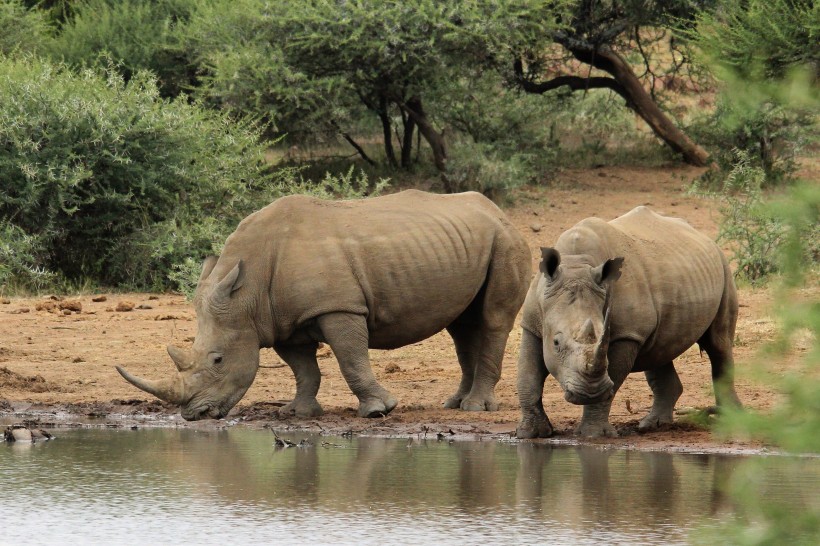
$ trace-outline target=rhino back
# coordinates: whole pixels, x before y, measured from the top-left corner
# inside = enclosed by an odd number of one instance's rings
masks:
[[[615,285],[615,298],[620,308],[633,315],[618,317],[624,320],[634,321],[638,316],[646,339],[634,371],[640,371],[642,360],[648,364],[673,360],[698,340],[708,328],[716,316],[726,286],[728,265],[719,247],[709,238],[681,219],[661,216],[645,207],[639,207],[608,223],[617,232],[611,239],[613,249],[625,257],[624,274]]]
[[[301,196],[283,198],[249,218],[237,229],[236,242],[259,261],[256,271],[265,269],[277,335],[286,337],[301,324],[327,312],[346,312],[367,315],[372,346],[378,348],[395,347],[418,341],[436,333],[461,314],[475,297],[483,284],[495,246],[500,239],[522,247],[522,255],[528,260],[527,245],[496,206],[479,194],[435,195],[414,190],[388,196],[355,201],[324,201]]]

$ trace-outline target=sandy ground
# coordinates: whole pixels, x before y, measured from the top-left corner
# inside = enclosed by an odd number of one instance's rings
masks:
[[[443,332],[421,343],[391,351],[370,351],[376,377],[399,399],[399,405],[388,417],[368,420],[355,417],[356,400],[345,384],[333,355],[325,347],[319,358],[324,380],[318,398],[327,413],[318,419],[277,418],[276,409],[292,397],[296,386],[290,371],[272,350],[263,349],[259,374],[249,391],[225,421],[188,424],[179,418],[178,411],[127,384],[113,368],[116,363],[145,378],[160,378],[174,370],[165,345],[190,346],[196,331],[195,312],[182,296],[170,294],[84,294],[59,300],[49,297],[9,299],[0,304],[0,417],[6,421],[30,419],[45,425],[80,421],[115,426],[138,424],[170,424],[176,426],[218,427],[239,423],[283,429],[307,429],[339,434],[347,432],[402,436],[437,433],[509,438],[520,418],[516,392],[516,359],[521,333],[516,325],[505,353],[503,376],[496,389],[500,411],[476,413],[442,409],[442,402],[455,391],[461,373],[450,338]],[[561,172],[548,188],[524,189],[506,211],[531,246],[535,272],[539,246],[550,246],[561,232],[588,215],[610,220],[636,206],[645,204],[662,213],[681,217],[712,237],[716,236],[718,215],[712,202],[685,194],[687,183],[702,171],[692,168],[676,166],[660,169],[616,168]],[[639,419],[648,412],[653,398],[642,374],[631,375],[616,396],[610,419],[620,432],[620,438],[593,441],[600,444],[655,449],[698,451],[755,449],[755,444],[720,439],[686,419],[686,410],[714,404],[708,359],[694,346],[675,362],[685,390],[677,405],[678,422],[657,432],[638,434],[635,430]],[[777,401],[777,392],[749,377],[744,366],[775,333],[775,323],[770,311],[772,290],[742,287],[736,349],[738,394],[747,407],[768,411]],[[556,442],[574,441],[572,433],[580,418],[582,408],[566,403],[555,380],[548,379],[543,400],[556,432]],[[783,374],[793,365],[788,360],[771,366],[772,373]],[[79,312],[70,309],[75,301],[81,305]],[[815,288],[806,297],[819,297]]]

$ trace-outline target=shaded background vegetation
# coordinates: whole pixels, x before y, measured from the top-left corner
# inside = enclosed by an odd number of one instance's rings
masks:
[[[371,194],[386,177],[396,187],[421,184],[439,191],[477,190],[499,201],[521,184],[546,184],[561,165],[596,166],[626,162],[658,165],[672,161],[714,165],[698,186],[724,200],[726,219],[721,236],[737,243],[740,273],[756,280],[779,270],[770,250],[781,244],[784,227],[758,207],[771,187],[790,184],[799,157],[815,144],[818,10],[812,2],[780,0],[774,2],[530,0],[515,3],[476,0],[461,3],[302,0],[1,0],[0,83],[4,100],[0,108],[0,230],[0,281],[4,292],[89,285],[141,289],[183,288],[184,275],[202,256],[215,251],[240,218],[278,196],[300,190],[348,196]],[[350,179],[363,180],[368,187],[351,192]]]

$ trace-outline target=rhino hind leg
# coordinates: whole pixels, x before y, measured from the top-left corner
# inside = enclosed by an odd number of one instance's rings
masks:
[[[638,431],[648,431],[673,422],[673,415],[675,404],[683,391],[683,387],[672,361],[669,363],[645,372],[645,376],[653,394],[653,404],[649,414],[640,421],[638,427]]]
[[[293,372],[296,380],[296,393],[294,400],[279,409],[279,415],[294,415],[298,417],[316,417],[323,414],[323,410],[316,398],[321,382],[321,375],[316,358],[318,343],[312,342],[304,345],[286,346],[277,345],[274,348],[278,355],[286,362]]]
[[[742,407],[734,387],[734,369],[733,348],[738,310],[738,304],[735,286],[727,264],[725,265],[726,287],[716,316],[709,328],[698,341],[700,348],[706,352],[711,362],[713,384],[717,407]]]
[[[495,386],[500,379],[501,369],[501,362],[509,333],[502,331],[489,331],[484,324],[471,324],[467,322],[457,322],[448,327],[448,331],[453,339],[463,375],[456,393],[445,402],[444,407],[469,411],[497,411],[498,405],[494,393]]]
[[[346,313],[329,313],[316,318],[324,339],[330,346],[339,363],[342,374],[351,390],[359,400],[358,416],[363,417],[378,417],[386,415],[396,407],[397,401],[390,393],[379,384],[374,375],[369,361],[368,348],[369,335],[365,316]]]

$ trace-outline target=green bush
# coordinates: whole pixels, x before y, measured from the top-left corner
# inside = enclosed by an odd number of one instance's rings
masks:
[[[181,256],[203,256],[211,251],[212,239],[219,239],[225,231],[211,227],[209,218],[232,228],[245,215],[273,197],[279,174],[268,172],[255,128],[229,119],[180,100],[169,102],[161,99],[154,79],[146,73],[136,73],[128,84],[110,70],[105,77],[89,70],[78,74],[43,61],[0,59],[0,181],[0,220],[10,221],[42,243],[47,259],[43,265],[71,280],[90,278],[107,285],[131,285],[138,288],[160,288],[166,284],[165,274]],[[153,244],[160,239],[163,249],[158,251]]]
[[[721,217],[719,228],[718,240],[729,243],[737,275],[753,282],[763,280],[768,276],[781,270],[781,262],[779,252],[785,240],[786,229],[782,222],[774,215],[766,204],[762,188],[766,178],[765,171],[751,161],[747,152],[735,149],[735,165],[724,179],[722,188],[718,192],[702,189],[702,181],[696,182],[693,191],[719,199]]]
[[[28,10],[21,0],[0,0],[0,51],[0,55],[6,55],[14,53],[27,53],[39,51],[45,47],[51,38],[46,18],[39,10]]]
[[[39,237],[30,235],[20,228],[5,220],[0,220],[0,293],[15,292],[21,290],[36,290],[53,282],[57,276],[43,267],[45,251],[42,241]]]
[[[535,177],[530,154],[515,154],[509,155],[499,151],[491,144],[474,143],[466,140],[453,145],[448,160],[448,170],[446,174],[453,191],[477,191],[495,201],[503,200],[511,189],[532,182]]]
[[[791,453],[805,453],[813,456],[820,452],[820,319],[820,303],[804,290],[816,285],[817,273],[805,258],[817,244],[817,227],[820,223],[820,187],[810,183],[800,183],[791,189],[787,196],[770,204],[768,211],[785,229],[785,242],[778,255],[783,264],[783,282],[777,287],[776,310],[780,327],[776,340],[767,345],[755,361],[756,377],[783,394],[778,405],[765,413],[748,410],[728,410],[718,423],[718,432],[726,437],[758,440]],[[814,502],[786,501],[773,502],[766,494],[764,478],[785,465],[794,466],[793,473],[798,476],[802,465],[813,464],[814,459],[778,457],[776,463],[767,457],[748,461],[738,468],[726,489],[736,505],[736,516],[720,526],[702,529],[693,537],[696,544],[795,545],[820,544],[820,505],[815,494]],[[772,371],[772,365],[787,358],[796,359],[797,365],[785,374],[780,370]],[[795,350],[796,340],[801,340],[802,350]]]
[[[108,59],[112,59],[127,81],[141,70],[151,70],[157,76],[160,93],[166,97],[175,97],[195,83],[198,69],[188,51],[179,42],[179,27],[184,26],[196,6],[195,0],[82,0],[71,5],[72,13],[56,36],[49,50],[52,58],[63,61],[75,67],[106,66]]]

